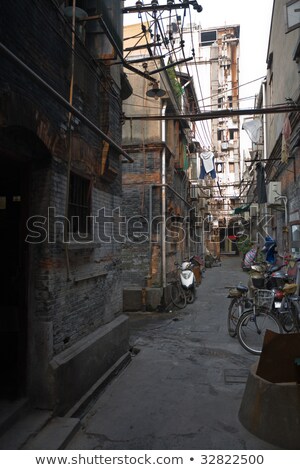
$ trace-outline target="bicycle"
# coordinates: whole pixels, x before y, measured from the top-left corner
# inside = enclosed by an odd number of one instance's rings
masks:
[[[295,294],[299,286],[296,283],[292,284],[287,284],[282,288],[284,296],[279,309],[277,315],[282,325],[283,329],[286,333],[296,332],[300,332],[300,308],[299,304],[300,300],[300,296],[296,295]]]
[[[176,279],[178,280],[172,282],[171,287],[171,299],[174,305],[180,309],[183,309],[186,305],[187,301],[186,294],[184,290],[181,285],[180,279]]]
[[[236,330],[237,324],[240,317],[246,309],[252,307],[252,300],[248,298],[247,294],[248,292],[248,287],[240,283],[234,287],[225,287],[229,289],[228,298],[232,299],[228,308],[227,322],[227,326],[228,332],[231,337],[235,337],[237,333]]]
[[[281,334],[283,331],[282,325],[280,321],[271,311],[274,299],[274,292],[263,289],[257,289],[254,293],[253,307],[242,314],[238,321],[236,329],[238,339],[242,347],[249,352],[256,355],[260,354],[262,350],[264,335],[267,329]]]

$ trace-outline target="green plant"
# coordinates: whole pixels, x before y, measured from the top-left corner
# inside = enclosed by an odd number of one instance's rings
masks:
[[[237,243],[238,249],[240,254],[245,255],[251,248],[252,244],[248,236],[246,235],[245,235],[239,239]]]

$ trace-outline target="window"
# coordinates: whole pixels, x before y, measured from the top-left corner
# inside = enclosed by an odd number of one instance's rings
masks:
[[[289,32],[295,29],[300,27],[300,0],[290,0],[290,1],[286,3],[285,15],[286,17],[286,32]]]
[[[211,45],[216,41],[217,37],[217,32],[215,31],[205,31],[201,32],[201,43],[203,46],[207,46]]]
[[[217,162],[215,166],[217,174],[218,173],[222,173],[223,171],[223,163]]]
[[[230,173],[234,173],[235,171],[235,163],[233,162],[229,162],[229,171]]]
[[[91,229],[89,221],[90,211],[90,204],[91,182],[88,180],[76,174],[71,172],[70,176],[69,199],[69,211],[70,231],[73,233],[89,233]]]
[[[300,226],[299,224],[295,224],[291,226],[291,251],[293,256],[295,257],[299,257],[300,255]]]
[[[233,129],[229,129],[229,138],[230,140],[234,140],[235,136],[235,131],[237,130]]]

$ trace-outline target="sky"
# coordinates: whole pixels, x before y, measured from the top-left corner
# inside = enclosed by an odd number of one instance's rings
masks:
[[[198,14],[202,28],[214,26],[222,26],[225,24],[240,24],[240,84],[242,84],[263,76],[266,74],[266,61],[272,11],[273,4],[273,0],[253,0],[249,1],[245,0],[200,0],[199,2],[203,8],[202,12]],[[259,81],[241,88],[240,93],[240,97],[250,96],[258,93],[260,84]]]
[[[198,0],[198,3],[204,8],[200,14],[193,10],[194,15],[193,20],[201,25],[203,29],[215,26],[220,26],[234,24],[240,24],[240,84],[242,84],[263,76],[266,74],[266,62],[268,42],[273,3],[273,0]],[[255,83],[241,88],[241,97],[250,96],[259,92],[260,81]],[[137,22],[136,16],[132,14],[124,14],[124,23],[129,24],[133,22]],[[135,0],[124,0],[125,6],[135,6]],[[167,0],[159,0],[160,5],[165,5]],[[145,5],[151,4],[150,0],[144,0]]]
[[[198,3],[204,8],[200,14],[193,10],[193,21],[200,24],[203,29],[212,27],[236,24],[240,24],[240,85],[257,79],[266,75],[266,61],[271,20],[273,4],[273,0],[198,0]],[[240,88],[240,98],[252,97],[258,93],[262,79]],[[124,24],[137,23],[136,15],[130,14],[124,14]],[[252,107],[254,103],[254,97],[253,99],[241,101],[240,108],[245,108]],[[127,6],[135,6],[135,0],[127,0],[123,3]],[[159,5],[165,5],[167,0],[159,0]],[[144,5],[149,5],[151,0],[144,0]],[[244,146],[248,147],[247,136],[244,141]],[[178,4],[179,0],[175,0]]]

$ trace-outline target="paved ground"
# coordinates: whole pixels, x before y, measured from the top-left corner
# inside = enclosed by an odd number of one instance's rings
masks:
[[[131,314],[131,344],[140,351],[125,370],[107,387],[84,417],[81,428],[69,444],[67,449],[113,449],[118,450],[137,449],[241,449],[275,449],[271,445],[258,439],[245,430],[238,420],[238,412],[248,372],[249,366],[258,359],[243,350],[235,339],[229,337],[226,328],[226,319],[229,300],[224,286],[247,280],[247,275],[240,270],[240,259],[235,257],[222,259],[222,266],[207,270],[201,286],[197,290],[197,298],[194,304],[180,311],[155,314]]]

